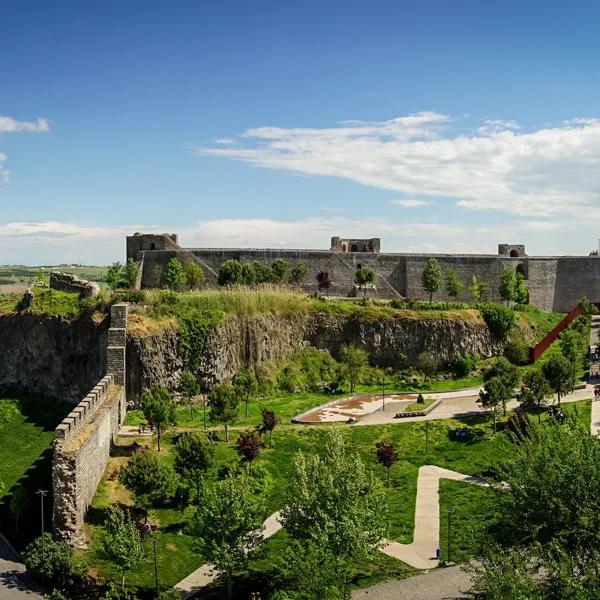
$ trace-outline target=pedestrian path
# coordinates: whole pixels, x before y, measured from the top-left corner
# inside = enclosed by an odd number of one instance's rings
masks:
[[[0,598],[3,600],[42,600],[42,596],[31,589],[31,584],[25,572],[25,566],[20,562],[18,557],[2,534],[0,534]]]

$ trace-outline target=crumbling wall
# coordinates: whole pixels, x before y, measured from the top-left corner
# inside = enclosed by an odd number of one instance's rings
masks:
[[[60,291],[77,293],[82,297],[89,297],[96,296],[100,290],[99,284],[88,281],[72,274],[59,272],[51,272],[49,279],[49,284],[51,289],[55,289]]]
[[[111,306],[111,327],[108,334],[107,361],[107,373],[63,421],[57,428],[53,456],[53,524],[56,535],[66,541],[77,542],[78,533],[107,464],[110,452],[126,413],[125,380],[125,332],[127,324],[127,304]]]

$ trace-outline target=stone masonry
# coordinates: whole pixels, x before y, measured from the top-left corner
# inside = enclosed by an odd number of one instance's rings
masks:
[[[422,288],[421,277],[426,261],[432,257],[437,259],[445,275],[452,268],[463,283],[463,293],[457,298],[448,298],[444,284],[434,296],[436,300],[469,301],[471,281],[475,275],[489,287],[484,300],[499,301],[500,278],[504,269],[509,268],[524,275],[530,294],[530,303],[544,310],[569,312],[585,296],[594,302],[600,302],[600,256],[528,257],[523,244],[499,244],[498,254],[476,255],[381,253],[379,238],[354,240],[334,236],[329,250],[300,249],[181,248],[175,234],[155,235],[136,234],[127,238],[127,257],[143,265],[139,286],[143,288],[162,287],[164,268],[171,258],[177,258],[182,262],[195,261],[204,269],[206,286],[216,286],[219,267],[226,260],[233,259],[243,262],[260,261],[270,263],[280,258],[292,264],[302,262],[308,267],[309,275],[302,287],[308,293],[318,292],[316,277],[320,270],[329,272],[332,283],[329,293],[333,296],[351,296],[355,294],[355,275],[358,268],[367,267],[376,273],[375,286],[371,292],[383,298],[429,299],[429,294]]]
[[[107,373],[56,429],[53,458],[53,525],[55,533],[61,539],[75,543],[79,541],[79,530],[107,464],[111,449],[123,421],[126,410],[125,387],[125,333],[127,322],[127,304],[118,304],[111,307],[111,327],[108,334],[107,363]]]
[[[55,289],[61,291],[78,293],[83,297],[90,297],[95,296],[99,293],[100,289],[98,284],[86,280],[72,274],[59,272],[51,272],[49,278],[49,285],[51,289]]]

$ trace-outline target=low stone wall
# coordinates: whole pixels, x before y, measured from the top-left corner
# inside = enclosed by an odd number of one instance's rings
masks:
[[[125,380],[125,331],[127,324],[127,304],[111,306],[111,327],[108,332],[107,365],[108,372],[63,421],[56,429],[53,458],[53,525],[55,533],[60,539],[77,543],[79,530],[107,464],[111,450],[126,413]]]
[[[96,296],[101,289],[97,283],[90,282],[72,274],[59,272],[51,272],[49,279],[49,284],[51,289],[55,289],[61,291],[78,293],[83,297],[89,297]]]

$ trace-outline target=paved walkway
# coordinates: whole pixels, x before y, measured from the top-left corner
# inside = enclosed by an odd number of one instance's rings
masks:
[[[0,600],[42,600],[43,596],[31,590],[31,586],[25,573],[25,566],[21,563],[16,555],[2,534],[0,534]]]

